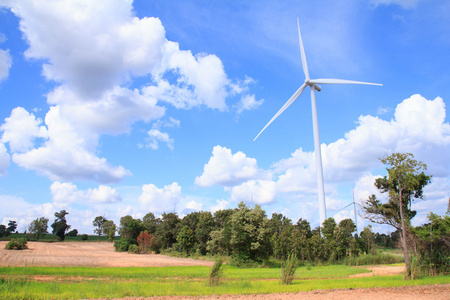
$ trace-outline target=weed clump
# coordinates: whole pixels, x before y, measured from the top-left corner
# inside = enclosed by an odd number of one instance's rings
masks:
[[[290,254],[287,259],[282,265],[281,282],[281,284],[287,285],[291,284],[298,266],[298,260],[296,256],[292,254]]]
[[[20,238],[14,239],[16,238],[13,238],[6,244],[5,249],[8,250],[19,250],[28,249],[27,241],[26,238]]]
[[[223,263],[223,258],[221,257],[217,259],[215,263],[212,267],[208,278],[208,286],[214,286],[218,285],[223,273],[223,269],[221,268]]]

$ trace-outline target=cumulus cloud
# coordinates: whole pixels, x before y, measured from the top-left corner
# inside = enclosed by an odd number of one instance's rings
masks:
[[[151,211],[155,213],[172,212],[177,204],[179,203],[181,196],[181,188],[176,181],[171,184],[166,185],[161,189],[156,186],[152,184],[143,185],[141,195],[139,196],[139,200],[141,207],[145,208],[146,211]]]
[[[3,131],[2,140],[3,143],[9,143],[9,145],[11,152],[24,152],[28,151],[34,147],[34,140],[37,138],[43,138],[47,137],[47,131],[45,126],[41,126],[42,120],[36,117],[21,107],[18,107],[12,110],[10,117],[6,118],[4,123],[0,127],[0,131]]]
[[[7,173],[7,171],[6,171],[10,164],[10,157],[4,144],[2,143],[0,143],[0,176],[6,175]]]
[[[167,110],[157,102],[165,101],[178,108],[189,108],[201,105],[222,111],[228,110],[227,97],[246,94],[252,79],[247,78],[243,81],[229,79],[219,58],[213,54],[194,54],[188,50],[180,50],[178,43],[166,40],[164,27],[158,18],[138,18],[133,15],[132,1],[111,1],[107,0],[91,1],[45,1],[33,0],[24,5],[19,2],[9,2],[0,4],[9,7],[19,19],[20,29],[29,46],[25,53],[26,57],[42,63],[42,74],[49,80],[60,84],[47,94],[47,102],[51,107],[45,118],[46,131],[40,120],[18,108],[3,126],[3,141],[9,143],[13,156],[13,161],[23,167],[48,176],[53,180],[71,181],[80,179],[97,181],[103,183],[118,181],[131,173],[121,166],[110,166],[105,158],[98,157],[99,138],[104,134],[116,135],[130,132],[133,124],[140,121],[145,123],[161,119]],[[174,140],[159,127],[149,131],[149,147],[157,148],[160,141],[173,150]],[[137,76],[146,76],[148,82],[143,89],[130,89],[131,82]],[[6,74],[3,65],[10,67],[9,53],[2,51],[0,74]],[[169,122],[157,124],[162,127],[179,126],[179,121],[169,118]],[[34,148],[35,138],[44,138],[45,144]],[[246,106],[255,105],[256,101]]]
[[[147,142],[146,146],[151,148],[155,150],[159,148],[159,142],[162,142],[166,144],[169,149],[173,150],[174,148],[173,143],[174,145],[174,141],[173,139],[169,137],[168,133],[164,133],[156,129],[152,129],[146,133],[148,134]]]
[[[29,169],[34,170],[41,174],[45,175],[54,180],[70,181],[75,180],[91,180],[106,183],[119,181],[124,177],[132,174],[122,166],[116,167],[110,166],[105,158],[100,158],[95,155],[95,149],[97,145],[98,136],[94,133],[75,129],[62,115],[59,107],[52,107],[46,117],[45,122],[48,126],[47,130],[48,138],[42,146],[23,153],[13,153],[13,161],[20,166]]]
[[[232,154],[231,150],[225,147],[215,146],[213,149],[212,156],[207,164],[205,164],[203,174],[195,179],[196,184],[203,187],[207,187],[215,185],[230,186],[238,185],[248,180],[264,177],[268,177],[262,170],[257,167],[256,159],[247,157],[243,152],[239,152]]]
[[[0,49],[0,82],[6,79],[9,75],[9,71],[12,65],[12,58],[8,50],[6,50]]]
[[[235,202],[242,202],[260,204],[268,204],[274,202],[276,193],[275,185],[275,181],[263,180],[250,180],[245,182],[238,186],[233,187],[231,191],[231,195],[230,199]]]
[[[257,108],[262,105],[264,101],[263,99],[259,100],[257,100],[255,99],[255,95],[245,95],[241,98],[240,102],[235,105],[236,111],[237,109],[237,114],[241,114],[243,111],[248,110],[252,110]]]
[[[94,189],[90,188],[85,191],[79,190],[75,184],[71,183],[67,183],[55,181],[50,187],[50,190],[53,197],[53,203],[59,206],[64,205],[68,205],[71,203],[113,203],[118,202],[122,200],[120,196],[116,190],[108,186],[101,185],[97,188]]]

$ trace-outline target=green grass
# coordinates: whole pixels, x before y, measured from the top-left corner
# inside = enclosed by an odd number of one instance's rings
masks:
[[[277,268],[242,269],[229,266],[223,266],[223,280],[219,285],[212,287],[206,285],[210,268],[199,266],[194,267],[104,268],[82,267],[9,267],[0,268],[0,299],[40,299],[107,298],[141,297],[175,295],[196,296],[202,295],[280,293],[330,289],[385,287],[450,283],[449,276],[425,277],[419,280],[409,281],[402,280],[402,275],[353,278],[347,276],[368,271],[362,268],[355,268],[339,265],[314,267],[308,270],[305,266],[298,268],[292,285],[281,285],[279,280],[281,270]],[[35,281],[35,276],[45,277],[46,281]]]

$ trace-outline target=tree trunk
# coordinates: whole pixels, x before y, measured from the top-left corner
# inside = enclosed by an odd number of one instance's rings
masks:
[[[402,190],[403,189],[399,188],[399,199],[400,213],[402,228],[402,243],[404,254],[405,261],[406,273],[405,274],[407,278],[410,278],[411,274],[411,270],[410,263],[408,247],[407,248],[406,231],[405,220],[404,216],[402,200]]]

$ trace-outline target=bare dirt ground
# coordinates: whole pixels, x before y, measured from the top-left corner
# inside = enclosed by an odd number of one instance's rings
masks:
[[[152,254],[146,255],[122,253],[115,252],[112,243],[102,242],[75,242],[53,243],[29,242],[27,250],[15,251],[3,250],[7,242],[0,241],[0,266],[84,266],[107,267],[152,267],[175,266],[194,266],[198,265],[207,266],[212,266],[213,262],[181,258],[177,258],[161,255],[156,255]]]
[[[192,266],[196,265],[211,266],[212,262],[170,257],[162,255],[144,255],[121,253],[114,252],[113,244],[102,242],[77,242],[49,243],[29,242],[29,249],[20,251],[4,250],[6,242],[0,242],[0,267],[7,266],[85,266],[108,267],[133,267]],[[230,295],[199,297],[161,297],[139,298],[125,298],[129,300],[133,299],[164,300],[275,300],[304,299],[308,300],[337,299],[363,300],[386,299],[407,300],[416,299],[420,300],[437,299],[445,299],[450,300],[450,284],[440,285],[388,288],[322,290],[318,291],[278,294],[244,295]],[[402,274],[403,266],[363,266],[373,272],[354,275],[355,277]]]

